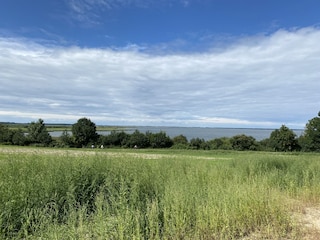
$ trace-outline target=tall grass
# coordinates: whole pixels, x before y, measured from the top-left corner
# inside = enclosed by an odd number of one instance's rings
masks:
[[[300,233],[292,219],[285,200],[291,198],[315,203],[319,203],[320,191],[320,168],[319,155],[305,154],[297,155],[261,153],[170,151],[134,151],[113,150],[112,154],[105,154],[110,150],[92,151],[68,151],[47,150],[28,153],[0,153],[0,238],[5,239],[128,239],[238,239],[259,232],[265,237],[280,239],[285,236],[293,236]]]

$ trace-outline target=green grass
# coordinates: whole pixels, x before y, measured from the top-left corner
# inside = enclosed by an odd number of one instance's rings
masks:
[[[254,152],[170,150],[125,150],[121,149],[71,150],[59,150],[42,148],[0,147],[0,239],[238,239],[258,233],[267,238],[280,239],[288,236],[299,239],[300,229],[292,217],[293,200],[304,203],[319,204],[320,196],[320,154],[287,154]]]

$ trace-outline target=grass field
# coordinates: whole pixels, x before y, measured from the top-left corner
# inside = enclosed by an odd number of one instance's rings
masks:
[[[317,239],[319,232],[318,219],[320,219],[320,154],[217,151],[168,150],[79,149],[62,150],[49,148],[0,147],[0,239],[244,239]]]

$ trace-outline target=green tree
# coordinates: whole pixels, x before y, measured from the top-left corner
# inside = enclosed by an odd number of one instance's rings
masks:
[[[268,144],[270,148],[276,151],[291,151],[298,150],[299,148],[297,137],[295,133],[290,129],[284,125],[283,125],[278,129],[274,130],[270,135]]]
[[[93,144],[97,141],[98,137],[98,135],[96,132],[96,125],[90,119],[86,118],[80,118],[76,123],[72,125],[72,133],[76,147],[81,147],[88,146],[88,144]]]
[[[175,136],[173,139],[173,144],[188,144],[188,141],[187,137],[181,134],[182,135]]]
[[[28,133],[27,138],[29,143],[34,144],[43,144],[41,145],[47,146],[52,142],[52,138],[47,130],[43,120],[41,119],[40,119],[36,122],[31,122],[28,126]]]
[[[195,149],[200,150],[198,149],[206,150],[210,149],[210,147],[208,143],[202,138],[193,138],[191,139],[189,144],[191,149]]]
[[[263,151],[270,151],[274,150],[270,147],[270,138],[266,138],[261,140],[258,142],[258,150]]]
[[[0,143],[9,143],[11,140],[11,132],[10,130],[6,125],[0,124]]]
[[[148,138],[145,134],[140,132],[141,131],[135,130],[135,132],[131,134],[127,142],[127,146],[130,147],[135,147],[135,146],[139,148],[145,148],[150,146]]]
[[[220,137],[222,138],[216,138],[209,141],[210,148],[213,149],[219,149],[228,150],[232,149],[231,143],[230,142],[230,138],[224,137]]]
[[[242,151],[247,150],[257,150],[257,144],[255,138],[251,137],[253,136],[249,136],[242,134],[241,135],[237,135],[230,138],[230,142],[233,149],[236,150]]]
[[[189,144],[187,137],[181,134],[181,135],[176,136],[172,139],[173,143],[173,148],[180,149],[187,149]]]
[[[112,146],[110,147],[119,146],[117,147],[121,146],[121,147],[126,145],[126,143],[129,137],[129,135],[123,131],[118,131],[112,130],[109,135],[103,136],[102,135],[100,136],[99,143],[105,146]]]
[[[146,135],[148,139],[149,143],[152,148],[169,148],[173,145],[173,141],[171,140],[169,136],[167,136],[165,132],[161,131],[162,132],[156,133],[147,132]]]
[[[27,140],[22,130],[20,129],[16,130],[13,130],[12,133],[12,137],[11,141],[13,145],[17,145],[24,146],[27,142]]]
[[[302,150],[307,151],[320,151],[320,112],[319,112],[317,117],[315,117],[308,121],[308,122],[306,125],[305,130],[303,135],[299,140],[302,146]]]

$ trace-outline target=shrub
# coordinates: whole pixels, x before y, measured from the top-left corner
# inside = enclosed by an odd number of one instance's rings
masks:
[[[197,138],[192,138],[190,141],[189,145],[191,149],[196,149],[209,150],[210,148],[209,144],[203,139]]]
[[[255,138],[254,138],[251,136],[247,136],[243,134],[239,135],[237,135],[232,137],[230,140],[232,147],[235,150],[241,151],[248,150],[257,150],[257,144]]]
[[[217,138],[209,141],[210,148],[213,149],[230,150],[232,149],[231,142],[230,144],[230,139],[226,137],[221,137],[223,138]]]

